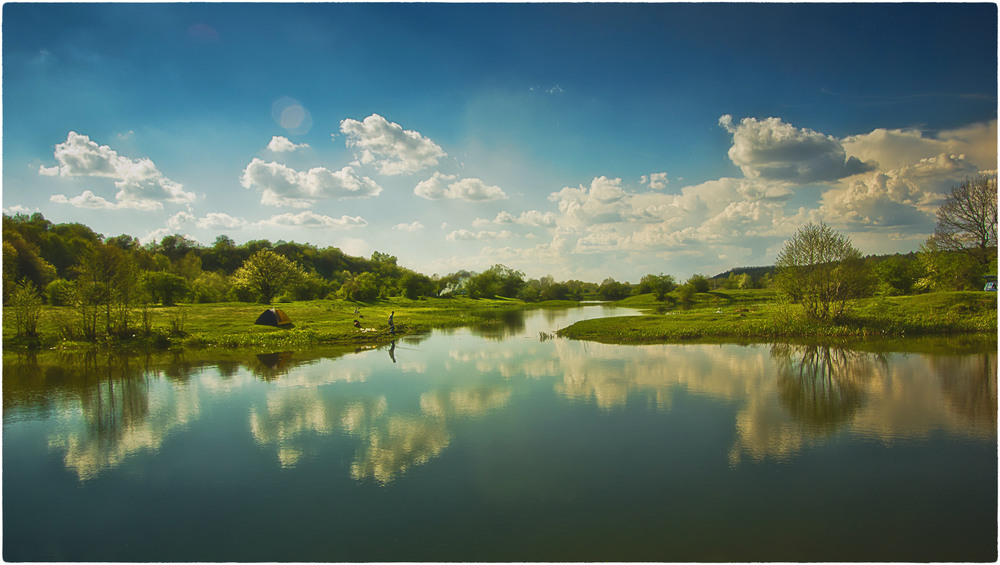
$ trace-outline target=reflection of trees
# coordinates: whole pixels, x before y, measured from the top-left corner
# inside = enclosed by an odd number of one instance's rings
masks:
[[[505,311],[479,310],[472,313],[482,320],[478,323],[470,326],[470,331],[473,335],[493,340],[501,340],[520,335],[526,330],[524,312],[519,310]]]
[[[993,352],[959,357],[939,357],[933,365],[941,380],[941,386],[949,404],[956,413],[975,427],[995,431],[997,423],[998,396],[997,392],[997,354]]]
[[[848,421],[860,408],[864,402],[865,383],[873,377],[877,368],[886,368],[886,362],[883,357],[859,351],[819,345],[805,345],[775,344],[770,351],[778,363],[778,394],[780,402],[786,407],[794,418],[807,422],[816,429],[830,431]]]

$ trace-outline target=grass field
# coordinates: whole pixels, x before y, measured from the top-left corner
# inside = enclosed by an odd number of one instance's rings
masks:
[[[753,339],[903,337],[924,335],[997,334],[997,293],[955,292],[896,297],[876,297],[856,301],[849,313],[833,324],[806,319],[800,306],[786,302],[777,292],[769,290],[728,290],[697,294],[691,304],[680,304],[677,300],[658,302],[649,294],[631,297],[616,304],[641,310],[643,315],[596,319],[576,323],[558,332],[561,337],[610,343],[649,343],[712,339]],[[579,303],[568,301],[528,304],[517,300],[456,298],[416,300],[393,298],[364,303],[339,300],[304,301],[277,305],[289,315],[295,325],[291,330],[253,324],[265,305],[242,303],[191,304],[149,308],[151,332],[143,331],[140,309],[134,313],[136,332],[124,338],[102,339],[96,345],[119,348],[169,349],[232,348],[265,350],[282,349],[306,349],[318,346],[358,347],[379,345],[399,336],[418,334],[440,327],[485,326],[498,323],[496,312],[537,307],[573,307]],[[3,324],[4,349],[41,348],[77,349],[94,347],[95,343],[81,341],[75,331],[78,313],[69,307],[43,307],[38,338],[16,337],[12,323]],[[390,336],[387,318],[393,310],[396,333]],[[356,318],[363,329],[353,327]]]
[[[497,323],[490,312],[531,307],[556,307],[577,306],[576,302],[548,302],[530,305],[520,301],[499,299],[492,300],[460,298],[416,300],[392,298],[364,303],[341,300],[302,301],[275,305],[289,315],[295,326],[291,330],[253,324],[266,305],[247,303],[185,304],[167,307],[150,307],[151,333],[143,331],[141,308],[133,313],[135,332],[125,338],[102,339],[98,345],[118,347],[167,348],[305,348],[320,344],[335,345],[358,345],[388,343],[394,336],[389,334],[388,317],[394,310],[395,336],[422,333],[436,327],[479,326]],[[23,347],[70,348],[93,347],[94,343],[81,341],[74,329],[79,315],[72,307],[45,307],[42,311],[37,338],[16,338],[13,323],[3,324],[4,349]],[[3,319],[8,320],[11,313],[5,307]],[[363,329],[354,328],[353,323],[357,318]]]
[[[624,300],[619,304],[644,309],[644,315],[608,318],[582,321],[559,331],[561,337],[610,343],[650,343],[723,338],[739,339],[900,337],[924,335],[945,335],[969,333],[997,333],[997,294],[982,292],[952,292],[910,296],[869,298],[856,301],[849,313],[836,322],[819,322],[805,318],[801,306],[783,301],[778,295],[769,291],[723,291],[699,294],[691,308],[673,307],[654,301],[651,295],[642,295]]]

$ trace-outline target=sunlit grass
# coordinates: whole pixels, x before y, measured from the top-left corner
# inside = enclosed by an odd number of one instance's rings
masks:
[[[745,294],[730,293],[728,301],[717,293],[698,295],[694,306],[686,308],[635,297],[628,305],[644,308],[648,312],[643,315],[584,320],[559,331],[559,336],[610,343],[650,343],[720,338],[759,339],[822,337],[824,338],[895,337],[973,333],[997,333],[997,301],[995,293],[973,292],[952,292],[913,296],[869,298],[857,301],[850,312],[835,322],[822,322],[808,319],[799,305],[785,302],[772,295],[757,301],[752,291]]]

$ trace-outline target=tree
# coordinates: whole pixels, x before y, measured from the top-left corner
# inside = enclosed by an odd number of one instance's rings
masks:
[[[787,242],[779,253],[776,262],[779,287],[795,300],[802,302],[808,317],[824,320],[837,318],[845,312],[850,300],[866,295],[871,284],[860,253],[846,237],[824,224],[817,225],[810,223],[802,228]]]
[[[939,249],[968,253],[975,258],[984,271],[996,255],[998,218],[997,201],[997,178],[993,176],[980,175],[972,179],[968,179],[953,189],[937,212],[938,224],[932,237]]]
[[[154,302],[159,302],[165,306],[170,306],[175,304],[175,300],[182,297],[188,293],[190,289],[190,285],[184,277],[173,273],[160,271],[162,272],[151,272],[146,274],[146,286],[152,297]]]
[[[603,300],[611,301],[620,300],[628,297],[631,293],[631,287],[629,283],[618,282],[612,278],[608,278],[603,281],[598,290],[598,296]]]
[[[638,290],[638,294],[652,293],[657,301],[664,301],[669,293],[677,287],[674,276],[661,274],[659,275],[648,274],[641,278]]]
[[[275,296],[284,289],[293,285],[304,277],[304,271],[298,265],[286,258],[268,249],[261,249],[245,261],[242,266],[233,273],[232,281],[235,286],[248,289],[258,295],[259,301],[265,304],[270,304]]]
[[[694,274],[686,282],[687,285],[691,286],[694,292],[703,293],[710,291],[710,283],[707,277],[701,274]]]

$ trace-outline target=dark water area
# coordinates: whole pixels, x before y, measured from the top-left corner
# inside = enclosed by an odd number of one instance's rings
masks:
[[[3,558],[13,561],[993,561],[997,558],[997,340],[958,338],[839,344],[701,344],[617,346],[549,338],[552,331],[587,317],[621,314],[611,307],[593,306],[502,317],[477,329],[442,330],[366,351],[202,352],[130,356],[74,353],[3,354]]]

